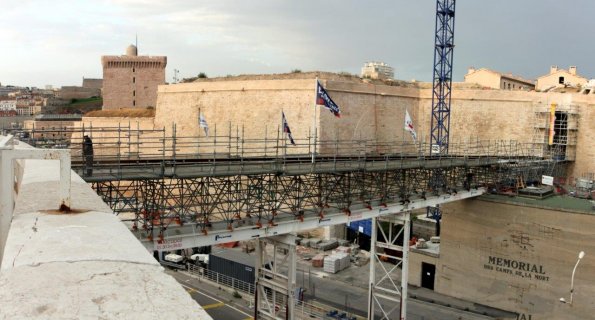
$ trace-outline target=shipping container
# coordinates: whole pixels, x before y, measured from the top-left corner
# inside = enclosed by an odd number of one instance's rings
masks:
[[[249,283],[254,284],[255,280],[255,264],[256,256],[239,251],[225,249],[221,250],[215,250],[210,254],[208,262],[208,269],[215,272],[231,277],[235,279]]]

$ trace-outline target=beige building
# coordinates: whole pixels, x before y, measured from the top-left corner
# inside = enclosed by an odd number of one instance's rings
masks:
[[[475,83],[487,88],[506,90],[519,90],[528,91],[536,89],[534,81],[525,79],[521,77],[510,74],[512,73],[505,74],[485,68],[476,69],[472,67],[469,68],[464,81],[467,83]]]
[[[537,79],[537,83],[536,88],[539,91],[547,91],[554,88],[559,87],[564,87],[568,86],[573,87],[580,87],[587,83],[588,79],[584,77],[577,74],[577,66],[570,66],[568,70],[558,68],[558,66],[551,66],[549,74],[542,76]]]
[[[594,309],[595,281],[592,276],[595,272],[595,258],[589,255],[595,253],[595,234],[591,231],[595,224],[595,213],[587,200],[563,196],[556,196],[542,200],[494,195],[488,195],[472,200],[454,202],[443,207],[440,244],[438,250],[411,249],[409,265],[409,281],[412,285],[429,288],[443,294],[513,312],[518,313],[518,319],[530,320],[547,319],[592,319]],[[560,303],[559,298],[569,301],[571,276],[580,251],[587,253],[577,268],[574,281],[573,305]]]
[[[103,109],[138,108],[155,107],[157,99],[157,86],[165,83],[165,69],[167,62],[167,57],[163,56],[137,56],[137,49],[134,45],[130,45],[127,49],[125,55],[117,56],[102,56],[101,60],[103,68]]]
[[[361,70],[361,78],[380,79],[390,80],[394,79],[394,69],[387,64],[383,62],[366,62],[364,66]]]

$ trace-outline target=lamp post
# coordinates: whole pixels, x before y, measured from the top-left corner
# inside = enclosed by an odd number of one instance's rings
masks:
[[[563,303],[567,303],[571,305],[572,305],[573,301],[573,296],[574,288],[573,286],[574,282],[574,278],[575,272],[579,263],[584,256],[585,256],[585,252],[583,251],[581,251],[578,256],[578,259],[575,265],[573,270],[571,279],[570,296],[570,300],[568,301],[566,301],[564,297],[560,298],[560,302]]]

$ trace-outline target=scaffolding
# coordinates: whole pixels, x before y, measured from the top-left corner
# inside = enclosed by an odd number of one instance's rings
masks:
[[[578,132],[579,114],[579,106],[571,104],[557,104],[553,103],[548,105],[543,103],[534,105],[533,137],[532,141],[534,146],[533,150],[539,157],[552,159],[573,161],[575,158]]]

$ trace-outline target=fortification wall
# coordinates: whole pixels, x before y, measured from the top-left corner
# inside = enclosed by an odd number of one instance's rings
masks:
[[[74,86],[64,86],[58,91],[57,96],[58,98],[66,100],[77,99],[82,99],[101,96],[101,89],[94,88],[90,88]]]
[[[72,157],[82,156],[82,148],[83,134],[89,135],[93,142],[95,155],[112,156],[115,158],[119,155],[121,159],[156,156],[157,155],[161,156],[162,144],[162,134],[152,131],[155,129],[154,122],[154,118],[130,118],[108,117],[83,117],[81,121],[73,123],[72,146]]]

